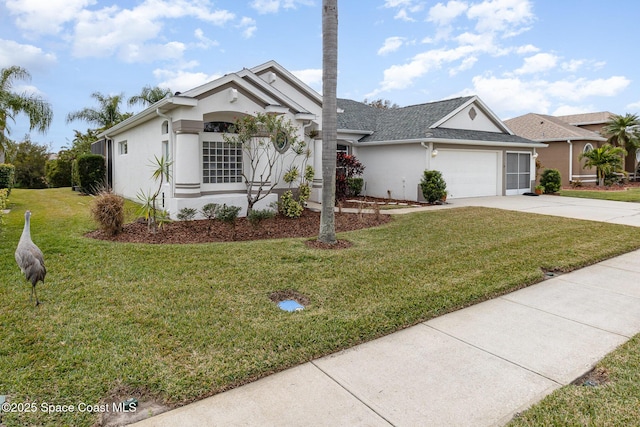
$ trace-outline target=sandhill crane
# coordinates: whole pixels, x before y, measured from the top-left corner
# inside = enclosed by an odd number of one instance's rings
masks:
[[[40,304],[37,296],[36,285],[38,281],[44,282],[46,271],[44,263],[44,257],[42,251],[32,242],[30,234],[30,221],[31,213],[28,209],[25,213],[25,222],[22,234],[15,252],[15,258],[18,265],[28,281],[32,283],[32,290],[30,300],[32,301],[35,294],[36,306]]]

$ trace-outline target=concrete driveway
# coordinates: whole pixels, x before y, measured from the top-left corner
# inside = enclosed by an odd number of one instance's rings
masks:
[[[453,199],[445,206],[451,208],[463,206],[478,206],[556,216],[621,224],[640,227],[640,203],[621,202],[591,199],[547,195],[535,196],[502,196]]]

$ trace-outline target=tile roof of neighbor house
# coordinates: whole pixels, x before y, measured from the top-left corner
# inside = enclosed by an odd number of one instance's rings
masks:
[[[554,116],[561,120],[575,126],[591,124],[603,124],[607,122],[613,114],[613,113],[606,111],[599,112],[578,114],[558,116]]]
[[[556,117],[542,114],[529,113],[528,114],[503,121],[514,133],[528,139],[540,142],[574,140],[606,141],[606,139],[596,133],[570,124]]]
[[[517,135],[504,133],[457,129],[437,128],[430,128],[436,123],[474,97],[470,96],[397,108],[383,109],[374,107],[361,102],[339,98],[337,104],[340,111],[337,118],[338,129],[367,131],[372,133],[362,138],[359,142],[399,141],[432,138],[440,139],[489,141],[506,142],[532,143],[532,141]]]

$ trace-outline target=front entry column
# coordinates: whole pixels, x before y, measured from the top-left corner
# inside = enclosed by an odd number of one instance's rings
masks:
[[[314,139],[313,142],[313,161],[314,175],[312,184],[311,188],[311,192],[310,201],[321,202],[322,198],[322,140]]]
[[[199,197],[201,193],[201,158],[199,138],[199,133],[191,133],[177,132],[175,140],[175,161],[174,168],[175,198],[186,197]]]

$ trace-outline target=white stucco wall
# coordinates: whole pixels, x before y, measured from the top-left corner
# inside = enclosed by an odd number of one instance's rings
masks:
[[[162,157],[162,141],[168,139],[168,135],[162,135],[161,126],[164,119],[159,117],[130,130],[124,132],[113,137],[113,191],[128,199],[137,200],[138,191],[142,190],[146,193],[157,190],[157,184],[150,178],[153,171],[152,162],[155,156]],[[120,154],[120,145],[121,141],[127,141],[128,154]]]
[[[362,191],[368,196],[387,198],[389,190],[393,199],[411,200],[416,201],[418,197],[417,190],[423,172],[426,168],[426,160],[427,150],[418,143],[412,144],[398,144],[392,145],[359,147],[354,152],[359,161],[365,166],[363,177],[367,189]]]

